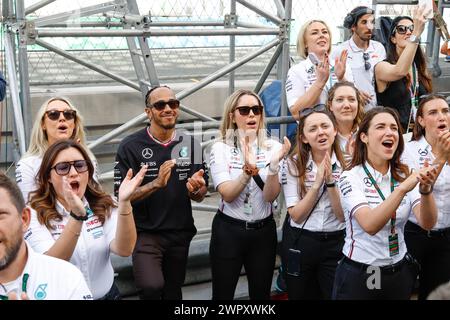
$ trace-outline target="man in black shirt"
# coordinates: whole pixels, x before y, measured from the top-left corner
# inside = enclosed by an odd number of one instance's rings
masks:
[[[148,165],[148,171],[141,186],[137,189],[132,197],[133,212],[138,234],[137,242],[133,255],[134,278],[142,299],[182,299],[181,288],[184,282],[189,245],[196,232],[192,215],[191,199],[198,202],[202,201],[207,191],[207,180],[200,143],[191,136],[175,130],[175,126],[179,110],[179,103],[170,87],[163,86],[150,89],[146,96],[146,112],[151,125],[125,138],[120,145],[117,152],[114,179],[115,192],[130,168],[137,173],[142,165]]]

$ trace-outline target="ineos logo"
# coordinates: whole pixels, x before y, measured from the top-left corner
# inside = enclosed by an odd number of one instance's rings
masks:
[[[142,150],[142,156],[146,159],[150,159],[153,155],[153,151],[149,148],[146,148]]]

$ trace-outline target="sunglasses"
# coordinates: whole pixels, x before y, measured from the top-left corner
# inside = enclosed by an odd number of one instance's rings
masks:
[[[88,171],[88,164],[86,160],[76,160],[78,161],[64,162],[60,162],[55,165],[50,169],[54,169],[57,174],[61,176],[63,176],[67,175],[70,171],[71,167],[73,166],[78,173],[82,173]]]
[[[170,105],[168,106],[173,110],[179,108],[180,104],[180,101],[175,99],[172,99],[167,101],[160,100],[162,101],[158,101],[153,104],[150,105],[150,107],[152,107],[159,111],[161,111],[165,109],[166,105]]]
[[[239,114],[243,116],[247,116],[251,113],[249,112],[252,111],[254,115],[259,115],[262,113],[263,109],[263,107],[261,106],[240,106],[235,109],[238,110]]]
[[[397,33],[402,35],[407,33],[407,30],[410,30],[408,31],[413,32],[414,30],[414,25],[404,26],[406,25],[397,25],[395,28],[394,33],[397,32]]]
[[[62,111],[56,110],[50,110],[45,112],[48,118],[53,121],[56,121],[60,118],[60,114],[63,113],[64,118],[67,120],[73,120],[76,116],[76,111],[74,110],[66,110]]]
[[[325,104],[318,104],[310,108],[306,108],[300,111],[299,114],[299,118],[304,118],[315,112],[324,112],[327,110]]]
[[[370,62],[368,61],[370,58],[369,54],[365,52],[364,54],[363,52],[364,66],[364,67],[366,71],[370,70],[371,66]]]

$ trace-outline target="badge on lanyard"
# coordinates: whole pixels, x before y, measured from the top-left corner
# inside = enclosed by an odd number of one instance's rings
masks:
[[[399,250],[398,235],[399,234],[395,233],[389,235],[389,253],[391,257],[395,255],[399,254]]]
[[[251,203],[249,197],[250,199],[250,194],[251,193],[247,192],[244,201],[244,214],[250,216],[252,213],[252,208]]]

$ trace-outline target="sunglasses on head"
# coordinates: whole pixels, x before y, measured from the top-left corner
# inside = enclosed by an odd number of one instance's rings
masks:
[[[156,110],[161,111],[165,109],[166,105],[169,105],[170,108],[174,110],[175,109],[179,108],[180,104],[180,101],[175,99],[170,99],[172,100],[165,101],[161,100],[154,103],[150,105],[150,108],[155,108]]]
[[[414,25],[404,26],[406,25],[397,25],[395,28],[394,33],[397,32],[398,34],[402,34],[402,35],[407,33],[407,30],[410,30],[408,31],[413,32],[414,30]]]
[[[310,108],[306,108],[300,111],[299,113],[299,117],[302,118],[306,117],[311,114],[315,112],[323,112],[327,110],[325,104],[318,104]]]
[[[238,110],[239,114],[243,116],[247,116],[251,113],[249,112],[252,111],[254,115],[260,115],[262,112],[264,107],[257,105],[254,106],[242,106],[236,107],[236,110]]]
[[[57,174],[61,176],[63,176],[67,175],[70,171],[71,167],[73,166],[78,173],[82,173],[88,171],[88,164],[86,160],[75,160],[77,161],[65,162],[60,162],[55,165],[50,169],[54,169]]]
[[[56,121],[60,118],[60,114],[63,113],[64,118],[67,120],[73,120],[76,116],[76,111],[74,110],[66,110],[62,111],[56,110],[50,110],[45,112],[48,118],[53,121]]]
[[[365,52],[364,54],[363,52],[364,66],[364,67],[366,71],[370,69],[371,67],[371,65],[369,61],[368,61],[370,58],[369,54]]]

